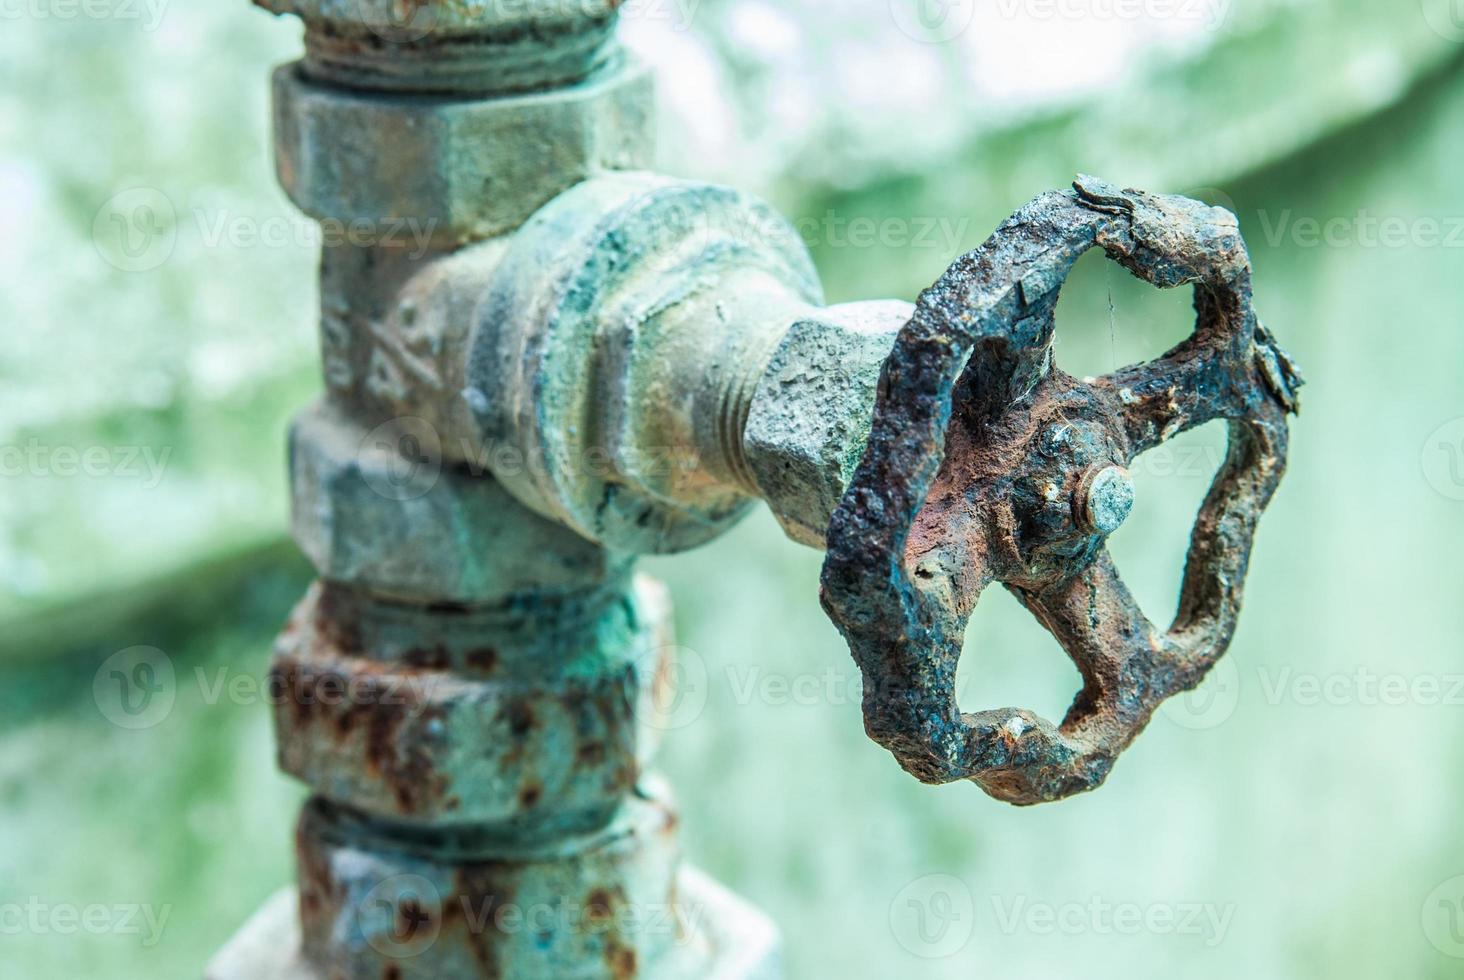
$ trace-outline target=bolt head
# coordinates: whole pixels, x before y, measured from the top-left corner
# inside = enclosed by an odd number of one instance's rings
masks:
[[[1080,485],[1077,511],[1081,522],[1087,530],[1106,535],[1113,533],[1121,526],[1131,512],[1135,492],[1129,471],[1120,466],[1109,466],[1090,472]]]

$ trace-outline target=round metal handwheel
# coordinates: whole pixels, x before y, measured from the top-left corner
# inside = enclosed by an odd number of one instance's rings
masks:
[[[1072,191],[1043,194],[1008,219],[983,246],[961,258],[922,296],[883,368],[868,447],[829,528],[821,597],[863,673],[865,730],[917,778],[933,784],[971,778],[994,796],[1020,805],[1049,801],[1098,786],[1165,697],[1194,687],[1227,648],[1234,631],[1254,530],[1285,469],[1288,413],[1294,412],[1301,377],[1251,308],[1251,267],[1233,214],[1189,199],[1145,194],[1080,176]],[[1180,432],[1214,419],[1229,422],[1229,452],[1195,520],[1176,619],[1165,631],[1149,623],[1117,574],[1104,541],[1125,519],[1134,498],[1127,468],[1136,456]],[[1094,246],[1155,287],[1194,284],[1197,321],[1193,336],[1155,361],[1082,382],[1053,367],[1054,305],[1077,257]],[[1083,676],[1083,687],[1060,725],[1015,708],[963,713],[956,703],[954,682],[966,625],[980,592],[991,582],[1002,582],[1060,642]]]

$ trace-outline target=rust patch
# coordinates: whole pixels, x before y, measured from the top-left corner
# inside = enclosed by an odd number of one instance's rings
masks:
[[[299,898],[299,914],[304,948],[307,954],[317,957],[327,948],[336,910],[344,900],[344,893],[331,873],[329,856],[324,846],[313,831],[313,802],[306,804],[295,826],[295,844]]]
[[[348,656],[362,654],[364,647],[358,624],[359,616],[355,597],[343,586],[322,582],[317,593],[313,625],[316,640]]]
[[[291,651],[282,651],[271,666],[270,675],[282,740],[324,739],[338,746],[359,739],[362,771],[382,781],[400,813],[410,815],[441,799],[447,792],[447,778],[437,770],[423,730],[446,717],[442,707],[424,702],[413,676],[364,658],[351,659],[338,666],[318,666],[300,661]],[[343,762],[350,757],[337,748],[331,751],[333,758]]]
[[[531,809],[538,804],[543,794],[543,786],[535,781],[522,787],[519,792],[518,801],[521,807],[526,810]]]
[[[411,942],[422,932],[431,927],[431,913],[422,908],[420,901],[414,896],[403,898],[396,911],[397,925],[397,934],[403,942]]]
[[[511,735],[516,738],[522,738],[526,736],[536,727],[536,716],[530,704],[526,700],[519,699],[511,702],[506,709]]]
[[[401,656],[401,661],[408,666],[420,669],[443,670],[448,669],[451,665],[451,660],[447,650],[444,646],[438,645],[425,648],[415,648],[404,652]]]
[[[614,943],[607,943],[606,950],[606,960],[612,977],[616,980],[630,980],[637,976],[637,954],[633,949]]]
[[[597,887],[589,892],[585,899],[584,930],[586,934],[601,937],[601,946],[604,962],[610,976],[616,980],[629,980],[637,975],[638,958],[635,949],[625,943],[625,937],[619,933],[618,911],[625,905],[625,897],[621,888]]]
[[[587,920],[596,924],[604,923],[610,919],[614,911],[614,903],[610,892],[603,888],[596,888],[587,896],[585,909]]]
[[[492,673],[498,666],[500,655],[496,648],[486,647],[470,650],[465,656],[465,662],[468,667],[483,674]]]
[[[471,951],[478,966],[478,975],[486,980],[496,980],[503,976],[497,949],[501,938],[499,918],[500,909],[511,904],[517,889],[516,879],[508,866],[494,862],[477,862],[464,865],[455,873],[453,894],[444,903],[444,930],[461,939]]]
[[[603,762],[607,756],[606,748],[603,742],[594,741],[578,744],[576,751],[576,764],[580,766],[596,766]]]

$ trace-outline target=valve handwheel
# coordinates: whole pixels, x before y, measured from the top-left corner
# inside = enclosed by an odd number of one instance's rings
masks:
[[[1233,638],[1254,530],[1285,469],[1288,429],[1302,378],[1252,310],[1250,264],[1233,214],[1186,198],[1151,195],[1080,176],[1071,192],[1044,193],[1006,220],[984,245],[958,260],[919,300],[883,368],[867,450],[829,527],[821,597],[863,673],[865,730],[922,782],[973,780],[992,796],[1022,805],[1058,799],[1098,786],[1164,698],[1197,685]],[[1195,521],[1175,621],[1162,632],[1147,620],[1117,574],[1104,542],[1128,514],[1134,495],[1126,467],[1139,455],[1180,432],[1214,419],[1228,420],[1229,450]],[[1078,257],[1094,246],[1155,287],[1194,284],[1197,324],[1191,337],[1155,361],[1082,382],[1053,367],[1054,310],[1061,287]],[[1060,725],[1016,708],[963,713],[956,702],[954,681],[966,625],[980,592],[993,581],[1003,583],[1059,641],[1081,672],[1083,687]]]

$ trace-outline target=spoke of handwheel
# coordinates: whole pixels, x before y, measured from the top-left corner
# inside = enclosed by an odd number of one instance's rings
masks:
[[[1129,461],[1180,433],[1218,418],[1234,417],[1245,401],[1237,385],[1247,380],[1249,375],[1237,380],[1234,370],[1215,349],[1192,338],[1159,359],[1143,364],[1126,367],[1095,380],[1094,387],[1108,392],[1115,403],[1130,445]]]
[[[1084,688],[1076,698],[1064,723],[1064,729],[1117,722],[1126,727],[1135,715],[1141,720],[1163,693],[1153,690],[1153,665],[1162,658],[1163,642],[1119,575],[1106,548],[1084,571],[1040,592],[1017,592],[1018,596],[1063,647],[1084,678]]]

